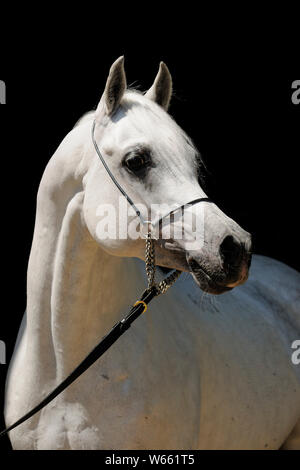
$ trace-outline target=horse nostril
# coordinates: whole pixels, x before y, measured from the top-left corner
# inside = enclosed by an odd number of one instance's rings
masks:
[[[220,253],[222,258],[225,265],[229,266],[236,265],[240,262],[242,254],[244,250],[244,246],[239,242],[235,240],[232,236],[227,236],[223,241],[220,246]]]

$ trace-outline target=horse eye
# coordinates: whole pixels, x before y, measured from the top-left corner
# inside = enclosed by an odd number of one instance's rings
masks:
[[[146,153],[137,154],[130,157],[125,160],[125,164],[126,166],[130,171],[134,173],[138,173],[144,170],[150,165],[151,161],[150,155]]]

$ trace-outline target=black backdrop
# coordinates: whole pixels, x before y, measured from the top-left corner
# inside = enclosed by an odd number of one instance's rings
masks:
[[[41,54],[36,43],[34,47],[20,45],[18,53],[0,73],[7,86],[7,105],[0,106],[2,197],[2,281],[0,339],[6,342],[8,364],[11,356],[20,321],[26,304],[26,271],[34,224],[36,194],[39,182],[46,164],[62,139],[82,114],[96,106],[102,92],[110,65],[120,55],[124,54],[128,83],[140,84],[143,91],[151,85],[161,59],[166,62],[173,76],[175,94],[169,111],[192,138],[199,149],[207,166],[206,191],[226,213],[254,235],[255,251],[278,259],[300,270],[298,223],[298,177],[300,105],[296,106],[291,101],[292,83],[297,77],[283,78],[262,65],[239,56],[223,58],[222,62],[210,67],[202,63],[201,56],[195,48],[188,54],[170,43],[165,47],[153,47],[142,52],[124,45],[112,46],[102,52],[96,45],[86,49],[66,40],[53,50],[51,45]],[[1,382],[0,391],[2,401],[7,365],[0,365]],[[9,449],[8,440],[2,440],[0,448]],[[5,426],[1,418],[0,427]]]

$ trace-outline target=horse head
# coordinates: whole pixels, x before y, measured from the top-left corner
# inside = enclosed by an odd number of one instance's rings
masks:
[[[218,295],[246,282],[251,259],[251,236],[208,199],[199,183],[199,154],[192,141],[167,113],[172,93],[172,78],[166,65],[162,61],[152,87],[144,94],[127,88],[123,57],[120,57],[111,67],[106,86],[95,113],[95,139],[110,170],[119,184],[139,208],[145,220],[160,220],[156,238],[156,265],[190,272],[202,291]],[[138,229],[140,221],[111,179],[91,145],[91,163],[84,180],[85,193],[84,206],[84,219],[93,238],[110,254],[144,259],[145,241]],[[104,233],[103,228],[109,224],[108,216],[109,208],[113,221],[113,228]],[[174,208],[186,205],[183,210],[171,212]],[[166,222],[161,216],[171,214]],[[187,203],[197,200],[192,205]]]

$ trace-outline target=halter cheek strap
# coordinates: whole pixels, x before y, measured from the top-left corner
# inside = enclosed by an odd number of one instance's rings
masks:
[[[143,224],[146,222],[143,217],[141,213],[136,206],[132,200],[118,182],[110,170],[107,164],[100,151],[94,136],[96,121],[93,121],[92,130],[92,140],[95,149],[104,167],[115,185],[133,208]]]

